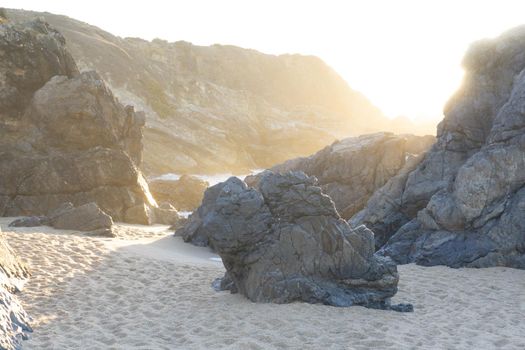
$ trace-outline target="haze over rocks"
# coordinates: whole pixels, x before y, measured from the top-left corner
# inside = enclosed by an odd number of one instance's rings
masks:
[[[144,170],[147,174],[182,173],[248,172],[253,169],[266,168],[291,158],[310,154],[339,138],[375,131],[396,130],[399,122],[391,122],[361,94],[351,89],[341,77],[317,57],[296,55],[268,55],[256,51],[227,45],[199,46],[183,41],[172,43],[157,39],[150,42],[135,38],[120,38],[91,25],[64,16],[28,11],[8,10],[8,15],[15,20],[21,21],[41,16],[61,32],[67,40],[66,45],[82,70],[96,70],[122,102],[132,105],[147,113],[144,144]]]
[[[385,245],[380,252],[392,257],[399,263],[415,262],[426,265],[470,266],[474,267],[497,266],[525,268],[525,63],[525,27],[518,27],[493,40],[484,40],[473,44],[463,60],[466,74],[463,86],[450,100],[445,109],[445,118],[438,127],[437,142],[420,162],[392,179],[372,196],[366,208],[351,219],[351,225],[366,224]]]

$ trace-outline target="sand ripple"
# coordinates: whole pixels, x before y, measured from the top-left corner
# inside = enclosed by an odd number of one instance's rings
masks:
[[[161,228],[141,233],[141,228],[127,225],[120,230],[130,236],[117,239],[94,238],[45,228],[21,229],[6,234],[11,245],[32,268],[33,277],[20,297],[27,310],[34,318],[35,331],[24,345],[25,349],[273,349],[525,349],[523,321],[525,317],[525,271],[505,268],[473,269],[425,268],[412,265],[400,266],[401,280],[395,302],[412,302],[416,312],[407,314],[366,309],[361,307],[342,308],[296,303],[287,305],[253,304],[240,296],[213,292],[209,283],[225,271],[220,264],[210,259],[213,255],[209,252],[191,247],[171,237],[165,238]]]

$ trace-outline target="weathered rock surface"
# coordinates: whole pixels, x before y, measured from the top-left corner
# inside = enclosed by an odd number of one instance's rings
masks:
[[[141,161],[141,130],[144,124],[144,116],[134,112],[133,107],[122,107],[96,72],[79,73],[74,61],[65,48],[65,39],[42,20],[21,24],[13,24],[8,21],[0,26],[0,142],[0,216],[47,215],[65,201],[78,206],[95,201],[101,209],[117,220],[129,219],[133,222],[146,223],[126,214],[129,209],[141,204],[156,206],[155,202],[149,193],[147,185],[138,167]]]
[[[388,241],[381,251],[401,263],[414,262],[425,265],[471,266],[475,267],[498,266],[525,268],[525,28],[521,27],[503,34],[500,38],[478,42],[471,47],[464,60],[466,75],[463,86],[451,99],[445,109],[445,119],[439,124],[437,142],[420,162],[391,180],[370,199],[366,208],[351,219],[351,225],[364,224],[374,231],[380,242]]]
[[[5,240],[0,229],[0,350],[7,350],[20,349],[21,345],[21,341],[27,337],[27,333],[33,331],[29,325],[30,319],[24,310],[14,293],[19,290],[20,282],[30,277],[27,269],[17,258]]]
[[[14,221],[8,225],[12,227],[29,227],[46,225],[51,226],[57,229],[74,230],[89,232],[94,235],[113,236],[111,229],[113,224],[112,218],[100,209],[96,203],[92,202],[76,207],[70,202],[61,205],[48,216],[34,216],[21,218]]]
[[[199,46],[186,42],[170,43],[157,39],[150,42],[135,38],[120,38],[91,25],[63,16],[28,11],[8,10],[8,15],[20,21],[42,16],[65,36],[68,48],[82,70],[97,70],[120,100],[147,112],[145,136],[145,170],[148,174],[189,173],[248,172],[253,169],[266,168],[294,157],[311,154],[338,138],[375,131],[398,129],[399,121],[391,122],[361,94],[351,89],[341,77],[317,57],[296,55],[268,55],[255,51],[227,45]]]
[[[177,209],[183,211],[192,211],[198,207],[202,201],[204,192],[208,188],[208,183],[196,177],[188,175],[183,175],[176,181],[160,179],[154,179],[149,181],[149,187],[150,191],[157,202],[166,202],[172,205]]]
[[[339,306],[362,305],[375,308],[391,308],[389,300],[397,292],[398,274],[395,264],[388,258],[374,256],[373,233],[363,228],[354,231],[338,214],[331,199],[322,192],[320,187],[316,186],[316,179],[299,172],[283,174],[266,173],[261,179],[258,190],[249,187],[242,181],[233,177],[225,182],[210,188],[205,194],[207,215],[203,219],[201,224],[203,231],[208,233],[210,244],[220,255],[227,270],[226,282],[217,284],[232,288],[255,302],[268,302],[285,303],[301,301]],[[395,309],[409,310],[411,306],[403,305]]]
[[[395,135],[391,133],[384,132],[347,138],[337,142],[308,157],[292,159],[269,169],[274,172],[283,173],[290,171],[302,171],[308,175],[316,177],[324,193],[330,196],[334,202],[338,211],[343,218],[348,219],[363,208],[373,193],[406,166],[418,155],[426,152],[435,141],[434,136]],[[245,178],[247,185],[255,185],[261,175],[255,175]]]

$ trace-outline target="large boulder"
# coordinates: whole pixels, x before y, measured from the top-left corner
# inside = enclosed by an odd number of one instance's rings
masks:
[[[166,202],[172,205],[177,209],[183,211],[192,211],[198,207],[202,201],[204,192],[208,186],[208,183],[194,176],[188,175],[182,175],[179,179],[174,181],[159,178],[150,180],[149,185],[150,191],[157,202]]]
[[[24,310],[14,293],[19,290],[22,281],[29,277],[28,269],[21,263],[7,243],[0,230],[0,349],[10,350],[19,349],[21,346],[21,340],[27,338],[27,333],[32,331],[29,324],[30,318]]]
[[[390,259],[374,255],[374,235],[364,228],[353,230],[339,215],[330,198],[324,194],[314,178],[298,172],[281,175],[268,172],[261,178],[258,189],[250,188],[242,181],[233,177],[215,188],[215,202],[208,203],[208,214],[201,225],[207,233],[211,245],[221,257],[227,272],[226,280],[219,284],[242,294],[252,301],[283,303],[300,301],[338,306],[360,305],[376,308],[391,308],[389,300],[397,291],[398,275],[396,266]],[[400,310],[409,310],[410,306],[393,307]]]
[[[504,33],[500,38],[478,42],[471,47],[464,60],[466,74],[462,88],[452,97],[445,109],[445,119],[439,124],[437,142],[420,162],[407,171],[391,180],[370,199],[366,208],[351,219],[351,225],[364,224],[374,231],[382,243],[387,242],[380,252],[402,263],[414,262],[426,265],[471,266],[475,267],[496,266],[525,267],[525,131],[525,26]]]
[[[348,219],[363,208],[374,192],[400,171],[404,167],[413,162],[413,158],[427,151],[435,141],[434,136],[397,135],[385,132],[346,138],[337,142],[308,157],[293,159],[272,167],[271,171],[281,173],[289,171],[302,171],[311,176],[315,176],[318,180],[323,192],[330,196],[334,202],[338,211],[343,218]],[[256,185],[260,175],[253,175],[244,180],[250,185]]]
[[[141,218],[130,217],[126,212],[131,208],[142,204],[150,206],[156,205],[148,190],[147,184],[139,169],[142,156],[141,131],[145,121],[143,115],[119,103],[97,73],[93,72],[79,73],[74,61],[65,48],[65,41],[62,35],[41,20],[20,24],[13,24],[8,21],[0,25],[0,140],[0,216],[47,215],[64,202],[71,202],[76,206],[94,202],[117,221],[129,218],[134,222],[147,223]]]

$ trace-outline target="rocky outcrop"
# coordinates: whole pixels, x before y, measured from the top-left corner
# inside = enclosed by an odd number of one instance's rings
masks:
[[[97,235],[113,237],[114,236],[111,230],[113,223],[112,218],[101,210],[96,203],[92,202],[75,208],[72,203],[65,203],[60,206],[48,216],[33,216],[21,218],[14,221],[9,224],[10,227],[30,227],[46,225],[51,226],[57,229],[85,231],[93,235]]]
[[[392,123],[361,94],[351,89],[341,77],[317,57],[296,55],[268,55],[255,51],[227,45],[199,46],[186,42],[170,43],[157,39],[150,42],[135,38],[120,38],[91,25],[64,16],[26,11],[8,10],[8,15],[20,21],[42,16],[65,36],[68,48],[83,70],[97,70],[121,101],[147,112],[145,135],[145,170],[148,174],[177,173],[246,173],[254,169],[266,168],[294,157],[312,154],[338,138],[369,132],[398,129],[399,121]]]
[[[402,169],[412,163],[417,156],[427,151],[435,141],[434,136],[395,135],[391,133],[382,132],[343,139],[308,157],[292,159],[269,169],[274,172],[283,173],[290,171],[302,171],[308,175],[316,177],[324,193],[330,196],[334,202],[338,211],[343,218],[348,219],[362,209],[375,191],[382,186]],[[246,177],[245,182],[250,185],[255,185],[261,175],[254,175]]]
[[[141,130],[145,122],[144,115],[134,112],[133,107],[122,107],[96,72],[79,73],[74,61],[65,48],[65,39],[44,21],[38,20],[24,24],[13,24],[9,22],[0,25],[0,142],[0,216],[47,215],[64,202],[72,202],[76,207],[93,201],[115,220],[148,223],[127,214],[128,210],[139,205],[156,206],[155,202],[149,193],[147,185],[138,167],[141,161]]]
[[[504,34],[500,38],[478,42],[471,47],[464,60],[466,75],[462,88],[451,98],[445,109],[445,119],[439,124],[437,142],[420,162],[391,180],[372,197],[364,210],[352,218],[351,223],[355,225],[364,224],[385,240],[389,239],[381,251],[401,263],[414,262],[425,265],[471,266],[475,267],[496,266],[525,267],[525,131],[525,28],[521,27]]]
[[[250,188],[242,181],[233,177],[221,184],[211,188],[216,192],[214,203],[208,203],[208,214],[202,224],[203,230],[209,233],[210,243],[221,257],[227,272],[226,280],[218,285],[226,286],[256,302],[286,303],[300,301],[338,306],[364,305],[368,307],[409,311],[411,306],[391,306],[389,300],[397,291],[398,275],[396,267],[388,258],[374,256],[374,235],[364,227],[354,230],[340,217],[331,200],[316,184],[316,179],[299,172],[281,175],[268,172],[261,179],[258,189]]]
[[[22,281],[29,277],[29,273],[26,267],[20,262],[6,242],[0,230],[0,350],[8,350],[19,349],[21,346],[21,341],[27,337],[27,333],[33,331],[29,325],[30,319],[24,310],[14,293],[19,290]]]
[[[198,207],[202,201],[204,192],[208,188],[208,183],[196,177],[188,175],[183,175],[176,181],[160,179],[153,179],[149,181],[149,187],[153,196],[157,202],[167,202],[177,209],[183,211],[192,211]]]

